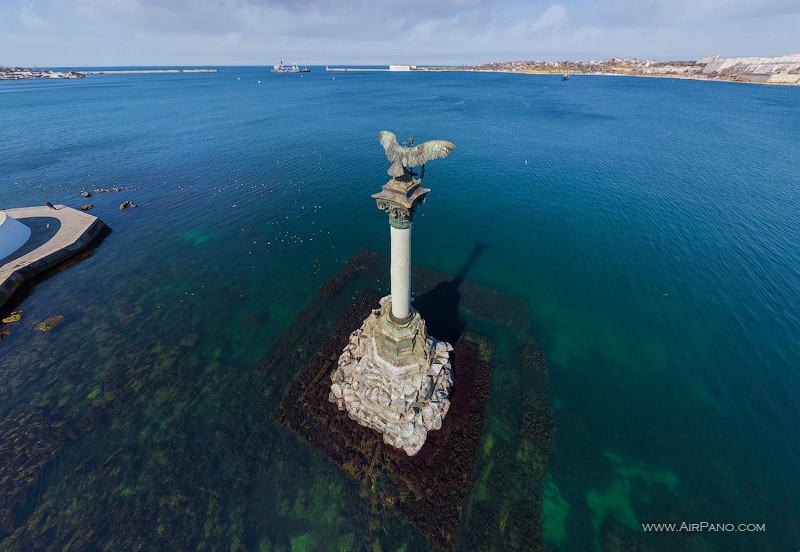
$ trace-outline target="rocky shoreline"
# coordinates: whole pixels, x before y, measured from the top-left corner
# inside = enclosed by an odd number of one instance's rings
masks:
[[[800,85],[800,54],[767,58],[755,57],[733,58],[722,58],[718,56],[709,56],[693,61],[663,61],[615,58],[589,61],[514,61],[492,62],[471,67],[467,66],[450,67],[442,66],[416,67],[416,71],[461,71],[494,72],[552,75],[578,75],[627,76],[717,81],[722,82],[737,82],[776,85]]]

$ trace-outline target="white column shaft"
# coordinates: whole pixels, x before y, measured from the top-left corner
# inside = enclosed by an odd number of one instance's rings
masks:
[[[404,319],[410,314],[411,275],[410,270],[410,258],[411,228],[401,229],[390,226],[391,252],[391,268],[390,272],[391,280],[392,314],[397,319]]]

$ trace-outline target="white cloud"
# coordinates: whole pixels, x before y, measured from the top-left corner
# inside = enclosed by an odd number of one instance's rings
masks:
[[[49,26],[48,21],[39,14],[32,2],[26,2],[24,5],[20,6],[16,14],[19,24],[24,28],[31,31],[41,31]]]
[[[555,4],[546,9],[537,19],[532,26],[533,31],[548,30],[556,30],[563,26],[567,23],[567,14],[566,9],[563,5]]]
[[[512,59],[587,59],[611,57],[695,58],[712,52],[727,56],[750,55],[776,55],[797,51],[796,29],[800,28],[800,3],[795,0],[607,0],[601,3],[584,0],[559,0],[551,5],[519,0],[222,0],[0,0],[0,64],[84,66],[114,64],[268,64],[280,59],[308,64],[341,63],[388,63],[399,59],[410,63],[473,63]]]

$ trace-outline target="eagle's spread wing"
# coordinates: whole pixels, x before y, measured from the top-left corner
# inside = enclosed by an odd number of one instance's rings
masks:
[[[445,157],[455,149],[455,145],[451,142],[443,140],[432,140],[413,147],[400,146],[394,133],[382,130],[379,134],[379,141],[386,153],[387,159],[393,164],[387,172],[394,177],[400,177],[407,173],[405,167],[418,167],[434,159]]]
[[[387,131],[381,131],[379,134],[379,141],[386,153],[388,161],[394,162],[399,150],[402,149],[399,145],[394,133]]]
[[[410,167],[416,167],[424,164],[432,160],[445,157],[451,153],[456,147],[452,142],[443,140],[432,140],[410,148],[405,148],[404,154],[403,165]]]

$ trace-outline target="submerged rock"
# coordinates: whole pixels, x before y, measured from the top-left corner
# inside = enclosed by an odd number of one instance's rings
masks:
[[[14,323],[20,320],[22,317],[21,311],[16,311],[11,313],[8,317],[2,319],[2,323],[9,324]]]
[[[38,324],[34,328],[34,330],[41,331],[49,331],[59,324],[64,320],[64,315],[55,315]]]

